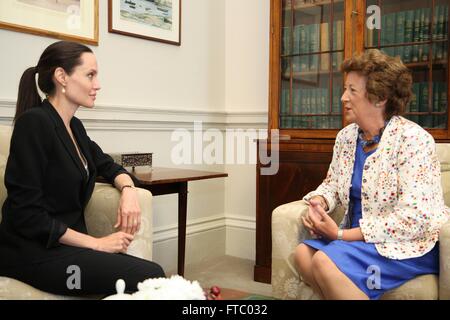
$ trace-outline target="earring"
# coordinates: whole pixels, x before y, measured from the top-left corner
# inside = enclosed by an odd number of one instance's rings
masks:
[[[65,87],[62,88],[62,93],[65,94],[66,92]]]
[[[375,105],[378,109],[380,107],[380,103],[376,103]]]

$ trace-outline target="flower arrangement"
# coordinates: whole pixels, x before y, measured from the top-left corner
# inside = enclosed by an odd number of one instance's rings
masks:
[[[220,294],[220,289],[216,286],[212,287],[209,292],[205,292],[197,281],[189,281],[178,275],[175,275],[169,278],[160,278],[148,279],[142,282],[138,283],[138,291],[132,294],[125,294],[125,281],[121,279],[117,280],[116,285],[117,294],[106,297],[104,300],[216,300],[221,299]]]

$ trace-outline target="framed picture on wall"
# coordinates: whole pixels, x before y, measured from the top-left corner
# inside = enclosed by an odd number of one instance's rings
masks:
[[[0,0],[0,28],[44,36],[96,45],[98,45],[99,32],[98,19],[98,0]]]
[[[109,14],[108,28],[109,32],[156,41],[180,46],[181,42],[181,0],[109,0],[109,4],[108,8]]]

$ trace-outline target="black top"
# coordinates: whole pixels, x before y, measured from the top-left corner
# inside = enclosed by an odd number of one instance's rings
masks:
[[[89,138],[80,120],[74,116],[70,124],[74,137],[87,161],[90,175],[88,176],[74,144],[60,116],[47,99],[42,105],[28,110],[16,120],[11,140],[10,151],[5,173],[5,185],[9,194],[2,207],[3,218],[0,227],[0,266],[15,266],[51,260],[86,249],[72,247],[60,244],[59,239],[66,231],[68,227],[82,233],[87,233],[84,217],[84,209],[92,194],[97,175],[102,176],[112,184],[117,175],[128,172],[114,161],[110,156],[104,153],[98,145]]]

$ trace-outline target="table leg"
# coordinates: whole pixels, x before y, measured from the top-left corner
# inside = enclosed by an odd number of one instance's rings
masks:
[[[178,203],[178,274],[184,277],[185,253],[186,227],[187,213],[187,197],[188,191],[187,186],[187,182],[179,182]]]

